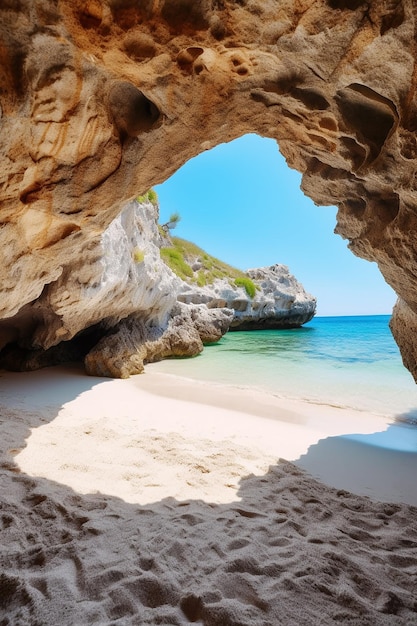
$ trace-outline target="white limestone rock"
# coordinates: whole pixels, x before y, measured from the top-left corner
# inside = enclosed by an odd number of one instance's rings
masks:
[[[140,203],[134,200],[124,206],[119,216],[113,220],[103,234],[89,242],[85,255],[81,253],[77,262],[65,268],[60,278],[46,287],[42,295],[31,308],[32,319],[37,318],[36,328],[30,328],[30,342],[26,342],[29,347],[41,347],[46,349],[62,341],[71,339],[82,330],[100,322],[106,327],[112,327],[122,319],[134,314],[141,314],[145,320],[151,320],[154,324],[162,326],[167,323],[168,315],[175,304],[180,285],[180,281],[161,259],[158,245],[159,235],[157,224],[158,208],[148,201]]]
[[[91,239],[82,249],[76,262],[63,266],[61,277],[47,285],[38,300],[23,307],[16,318],[9,318],[9,335],[2,335],[8,344],[1,357],[0,365],[9,369],[34,369],[70,358],[85,358],[86,368],[89,374],[122,377],[143,371],[144,363],[172,356],[190,356],[202,351],[203,344],[218,341],[228,329],[284,328],[302,325],[314,315],[315,301],[289,273],[285,265],[248,271],[248,275],[258,287],[253,299],[227,275],[205,287],[184,283],[162,260],[160,254],[161,236],[157,225],[159,208],[149,201],[132,201],[126,205],[104,232]],[[16,333],[12,345],[8,339],[11,333]],[[195,273],[201,268],[195,258]]]
[[[160,258],[160,235],[157,223],[159,214],[158,207],[147,201],[133,200],[126,205],[101,236],[92,239],[77,261],[65,268],[61,277],[47,287],[37,302],[25,306],[16,321],[19,328],[18,340],[5,347],[0,356],[0,366],[14,370],[30,370],[69,360],[85,358],[87,373],[102,376],[124,377],[143,371],[144,363],[172,356],[191,356],[201,352],[204,343],[216,342],[228,329],[233,316],[229,309],[209,310],[204,304],[188,306],[177,302],[181,281]]]
[[[312,319],[316,311],[316,298],[306,292],[304,288],[289,271],[288,266],[277,264],[272,266],[248,270],[247,275],[253,282],[258,290],[253,298],[248,295],[245,288],[231,283],[227,278],[217,279],[212,284],[201,287],[183,281],[181,287],[178,300],[185,303],[206,304],[209,308],[226,307],[233,311],[233,319],[230,325],[230,330],[247,330],[288,328],[299,327]]]

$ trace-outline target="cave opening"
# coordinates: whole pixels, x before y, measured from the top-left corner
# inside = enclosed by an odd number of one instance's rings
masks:
[[[380,273],[377,265],[354,256],[347,246],[347,242],[333,232],[336,224],[336,207],[317,207],[300,189],[301,175],[288,167],[274,140],[250,134],[202,153],[189,161],[164,183],[155,187],[159,197],[161,223],[167,222],[171,213],[180,213],[181,219],[173,234],[192,242],[223,261],[242,270],[279,263],[287,266],[309,293],[317,297],[317,316],[390,314],[397,297]]]
[[[408,416],[415,405],[415,385],[402,366],[399,352],[387,326],[397,295],[385,281],[376,264],[357,257],[348,249],[347,242],[334,233],[337,208],[317,206],[300,190],[301,175],[288,167],[274,140],[250,134],[202,153],[189,161],[164,183],[155,187],[159,199],[161,224],[167,222],[171,214],[179,213],[181,218],[172,235],[192,242],[210,254],[241,270],[279,264],[287,265],[290,271],[309,293],[317,297],[317,314],[312,321],[295,330],[270,331],[227,333],[218,345],[206,346],[202,358],[155,363],[156,370],[193,379],[246,386],[296,398],[302,397],[310,402],[383,413],[388,409]],[[354,332],[347,328],[351,320],[356,320]]]

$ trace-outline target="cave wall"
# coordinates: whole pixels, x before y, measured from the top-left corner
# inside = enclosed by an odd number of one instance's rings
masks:
[[[0,181],[1,214],[0,347],[19,336],[26,305],[37,302],[44,290],[77,267],[91,268],[92,281],[97,238],[131,198],[167,178],[186,161],[202,151],[250,132],[276,139],[289,165],[303,173],[303,189],[318,205],[338,205],[337,233],[348,240],[352,252],[375,263],[401,299],[391,326],[409,367],[416,378],[417,330],[416,213],[417,124],[416,81],[416,10],[412,0],[385,0],[375,3],[358,0],[199,0],[2,0],[0,7]],[[35,337],[37,320],[31,320]]]

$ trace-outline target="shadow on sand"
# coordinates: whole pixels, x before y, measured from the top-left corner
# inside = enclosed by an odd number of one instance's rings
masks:
[[[417,506],[417,426],[409,423],[393,423],[385,431],[368,434],[350,434],[322,439],[317,444],[310,446],[306,454],[302,455],[294,464],[303,469],[324,482],[329,482],[329,467],[331,467],[330,483],[334,487],[351,491],[371,497],[377,496],[379,500],[400,502],[406,502]]]
[[[291,463],[280,461],[263,476],[249,476],[240,481],[240,501],[217,505],[197,500],[177,501],[171,497],[142,507],[104,494],[80,495],[62,484],[22,474],[12,458],[16,450],[23,448],[31,430],[54,419],[64,403],[103,381],[60,369],[50,371],[48,382],[35,375],[7,375],[7,388],[0,383],[1,424],[0,599],[0,625],[5,626],[89,626],[94,624],[127,626],[203,624],[207,626],[305,626],[344,623],[359,625],[386,626],[417,624],[415,577],[417,570],[417,509],[406,505],[382,503],[322,485]],[[362,442],[346,440],[345,464],[349,462],[349,450],[360,457]],[[320,448],[335,445],[326,439],[305,457],[320,457]],[[48,406],[41,402],[48,384]],[[341,460],[340,452],[335,455],[335,464]]]

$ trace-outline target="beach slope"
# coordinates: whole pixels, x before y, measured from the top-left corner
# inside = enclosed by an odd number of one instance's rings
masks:
[[[339,441],[346,435],[371,436],[393,427],[380,418],[291,401],[241,389],[197,383],[153,372],[126,381],[87,378],[76,368],[57,368],[25,374],[3,374],[0,378],[1,427],[0,623],[12,625],[178,625],[197,623],[207,626],[248,626],[332,624],[378,625],[417,624],[417,510],[412,487],[395,492],[396,484],[379,499],[379,487],[357,478],[349,490],[330,486],[335,464],[322,442]],[[298,466],[319,446],[323,448],[323,465],[328,467],[324,485]],[[399,455],[395,469],[398,479],[410,471]],[[382,446],[368,446],[374,463],[384,454]],[[363,486],[369,491],[369,498],[358,494]]]

